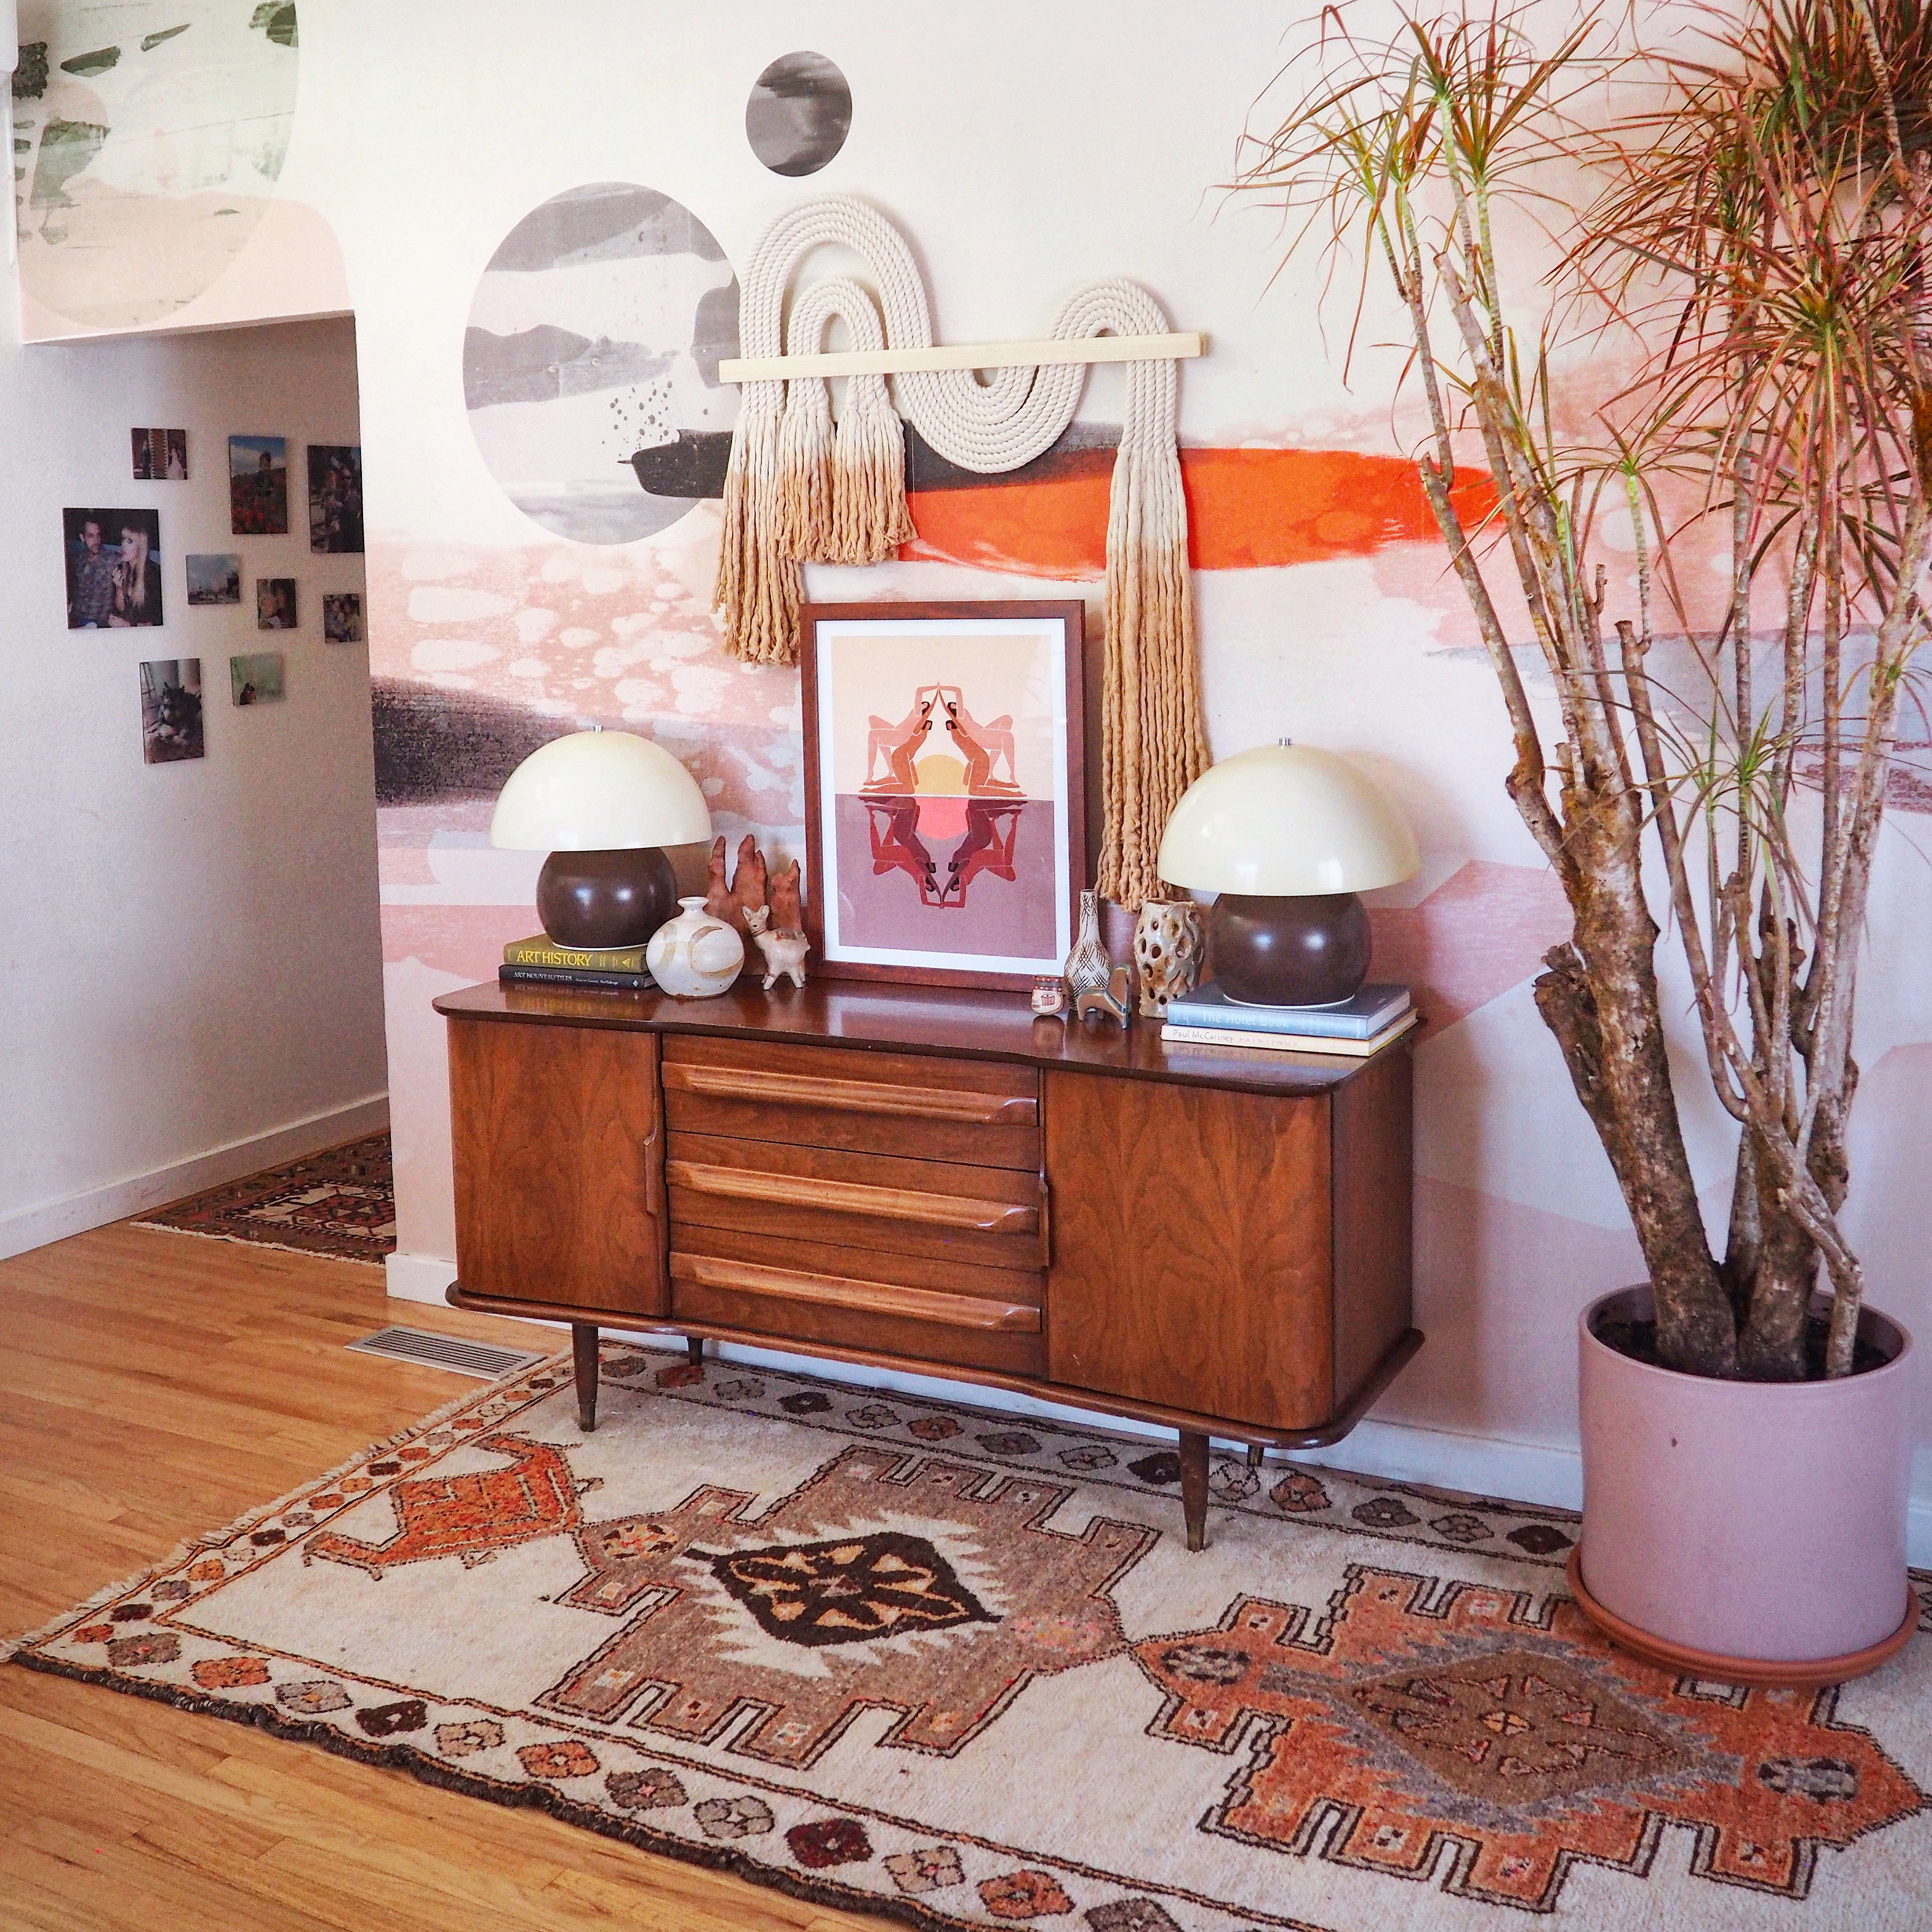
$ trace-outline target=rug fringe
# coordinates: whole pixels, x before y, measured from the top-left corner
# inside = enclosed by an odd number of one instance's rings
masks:
[[[180,1234],[191,1238],[208,1239],[302,1256],[308,1258],[345,1262],[356,1265],[384,1267],[384,1260],[330,1252],[316,1249],[299,1248],[254,1237],[217,1232],[214,1231],[184,1228],[168,1222],[136,1219],[128,1224],[141,1230]]]
[[[271,1502],[249,1508],[224,1526],[197,1533],[178,1542],[169,1553],[127,1577],[102,1587],[80,1605],[70,1606],[38,1628],[12,1637],[0,1636],[0,1664],[11,1660],[21,1648],[49,1642],[64,1629],[184,1562],[197,1550],[221,1545],[293,1504],[302,1495],[344,1477],[363,1462],[401,1445],[522,1377],[569,1364],[568,1351],[514,1370],[480,1389],[472,1388],[390,1436],[366,1444],[325,1472],[303,1479]]]

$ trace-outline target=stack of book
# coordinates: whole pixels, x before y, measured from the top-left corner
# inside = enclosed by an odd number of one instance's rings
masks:
[[[1232,1000],[1210,980],[1190,993],[1171,1001],[1161,1036],[1164,1041],[1185,1045],[1224,1046],[1366,1058],[1405,1033],[1419,1022],[1406,986],[1388,984],[1366,984],[1350,1001],[1326,1007],[1287,1007],[1246,1004]]]
[[[645,948],[590,950],[562,946],[542,933],[506,945],[498,980],[505,985],[559,985],[632,992],[652,990],[656,984],[645,964]]]

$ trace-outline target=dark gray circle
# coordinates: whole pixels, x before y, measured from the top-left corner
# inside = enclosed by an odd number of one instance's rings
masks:
[[[824,167],[840,152],[849,132],[852,113],[851,91],[842,71],[832,61],[816,52],[798,51],[780,57],[765,68],[751,90],[746,109],[746,130],[749,145],[760,162],[775,173],[789,177],[807,176]]]

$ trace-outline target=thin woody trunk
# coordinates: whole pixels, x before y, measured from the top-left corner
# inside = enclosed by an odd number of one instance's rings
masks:
[[[1534,990],[1539,1010],[1560,1046],[1578,1096],[1592,1119],[1616,1174],[1642,1250],[1655,1300],[1658,1357],[1669,1366],[1690,1372],[1725,1377],[1737,1372],[1736,1330],[1730,1300],[1710,1254],[1672,1089],[1654,971],[1654,951],[1658,934],[1643,896],[1637,850],[1612,812],[1586,809],[1567,812],[1576,864],[1570,896],[1575,923],[1571,941],[1550,952]]]

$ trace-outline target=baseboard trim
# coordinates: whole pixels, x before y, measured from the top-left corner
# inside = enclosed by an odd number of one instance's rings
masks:
[[[446,1305],[444,1291],[458,1276],[454,1263],[434,1256],[398,1252],[390,1254],[385,1261],[387,1294],[391,1298],[422,1304]]]
[[[1581,1454],[1573,1448],[1432,1430],[1417,1424],[1366,1420],[1340,1442],[1322,1449],[1287,1453],[1285,1459],[1388,1480],[1418,1483],[1468,1493],[1574,1510],[1582,1503]],[[708,1350],[722,1360],[802,1373],[853,1386],[921,1396],[1045,1420],[1104,1426],[1172,1442],[1172,1432],[1152,1424],[1066,1407],[1017,1392],[734,1343],[713,1343]],[[388,1258],[388,1294],[399,1299],[440,1304],[456,1270],[453,1263],[434,1257],[398,1254]],[[1916,1568],[1932,1570],[1932,1495],[1912,1498],[1908,1515],[1907,1561]],[[610,1337],[662,1347],[665,1330],[632,1331],[607,1324],[602,1331]]]
[[[309,1116],[263,1133],[239,1138],[194,1156],[0,1216],[0,1259],[14,1256],[99,1226],[122,1220],[207,1188],[218,1186],[287,1160],[386,1129],[389,1122],[388,1096],[381,1094]]]

